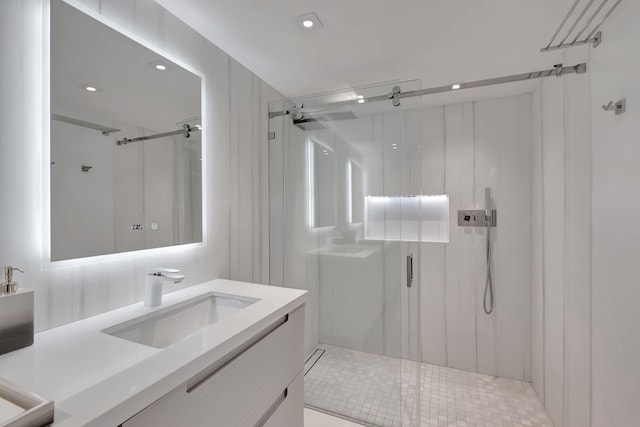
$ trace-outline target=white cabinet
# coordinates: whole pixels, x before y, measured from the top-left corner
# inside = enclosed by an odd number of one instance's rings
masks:
[[[154,426],[159,427],[201,427],[205,426],[220,427],[256,427],[260,426],[303,427],[303,382],[304,305],[271,325],[226,358],[167,394],[125,422],[122,427]]]

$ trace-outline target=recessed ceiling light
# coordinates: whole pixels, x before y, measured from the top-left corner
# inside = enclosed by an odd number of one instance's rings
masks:
[[[453,84],[451,87],[451,89],[456,90],[461,88],[461,84]]]
[[[84,83],[78,86],[78,87],[84,91],[91,92],[91,93],[100,92],[103,90],[92,83]]]
[[[316,30],[323,27],[321,22],[316,14],[312,12],[299,16],[295,19],[301,29],[306,30],[304,31]]]
[[[157,71],[162,71],[162,72],[166,71],[168,72],[173,70],[172,66],[165,61],[160,60],[156,60],[146,64],[146,67],[147,66]]]

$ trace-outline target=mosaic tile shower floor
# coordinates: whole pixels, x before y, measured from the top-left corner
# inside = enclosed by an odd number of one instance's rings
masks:
[[[553,426],[530,383],[474,373],[421,363],[421,388],[420,399],[422,416],[420,422],[412,422],[416,401],[416,371],[418,364],[414,362],[326,345],[320,345],[316,357],[305,366],[305,405],[323,411],[339,415],[368,426],[384,427],[431,426],[485,427],[549,427]]]

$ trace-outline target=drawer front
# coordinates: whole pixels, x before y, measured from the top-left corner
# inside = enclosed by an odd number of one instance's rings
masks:
[[[273,413],[264,424],[259,424],[260,427],[302,427],[304,424],[304,375],[302,370],[288,387],[286,397],[278,402],[279,404]]]
[[[289,384],[303,368],[304,318],[304,305],[266,330],[267,335],[254,338],[254,343],[220,367],[215,367],[209,372],[205,372],[169,393],[124,423],[123,427],[154,426],[173,426],[251,427],[259,425]]]

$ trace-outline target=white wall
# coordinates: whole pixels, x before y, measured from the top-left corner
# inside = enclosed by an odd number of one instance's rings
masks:
[[[56,265],[43,261],[44,207],[43,180],[48,172],[43,144],[48,138],[48,120],[44,120],[43,110],[48,100],[48,87],[43,75],[47,53],[47,22],[48,2],[43,0],[8,0],[0,3],[0,51],[4,64],[0,71],[0,194],[5,207],[0,215],[0,264],[24,267],[26,274],[19,279],[22,286],[36,291],[36,330],[43,330],[141,300],[143,295],[144,272],[147,267],[162,265],[181,268],[188,278],[182,286],[187,286],[217,277],[228,277],[266,282],[268,278],[266,243],[268,234],[267,217],[266,167],[265,144],[267,100],[280,98],[278,94],[228,56],[151,0],[131,0],[109,1],[87,0],[82,3],[146,42],[163,50],[173,57],[204,73],[206,82],[205,106],[207,179],[206,184],[206,219],[208,242],[207,247],[170,249],[152,253],[134,253],[119,257]]]
[[[526,381],[530,380],[531,234],[531,194],[532,190],[531,151],[531,95],[521,95],[425,109],[423,115],[423,194],[447,193],[450,199],[450,242],[444,245],[427,243],[421,244],[421,297],[422,355],[425,362]],[[492,207],[498,210],[498,227],[492,230],[493,272],[495,307],[493,314],[488,316],[483,312],[482,302],[486,273],[485,249],[487,229],[457,227],[457,213],[458,209],[485,209],[484,187],[491,187]]]
[[[640,200],[638,196],[640,145],[638,139],[640,132],[640,44],[640,2],[624,2],[606,25],[603,44],[592,51],[591,83],[592,146],[593,160],[593,200],[592,204],[593,226],[593,259],[592,366],[593,380],[592,427],[616,427],[638,425],[640,418],[640,366],[638,362],[640,350],[640,309],[639,263],[640,243],[637,222],[640,217]],[[627,98],[627,113],[618,116],[601,110],[601,105]]]
[[[556,427],[564,426],[581,427],[590,425],[591,278],[590,268],[591,258],[591,185],[590,114],[589,110],[591,71],[589,66],[586,74],[544,79],[534,94],[534,141],[532,153],[534,177],[533,205],[532,334],[532,383]],[[589,60],[589,48],[580,48],[560,53],[556,61],[571,65]]]

